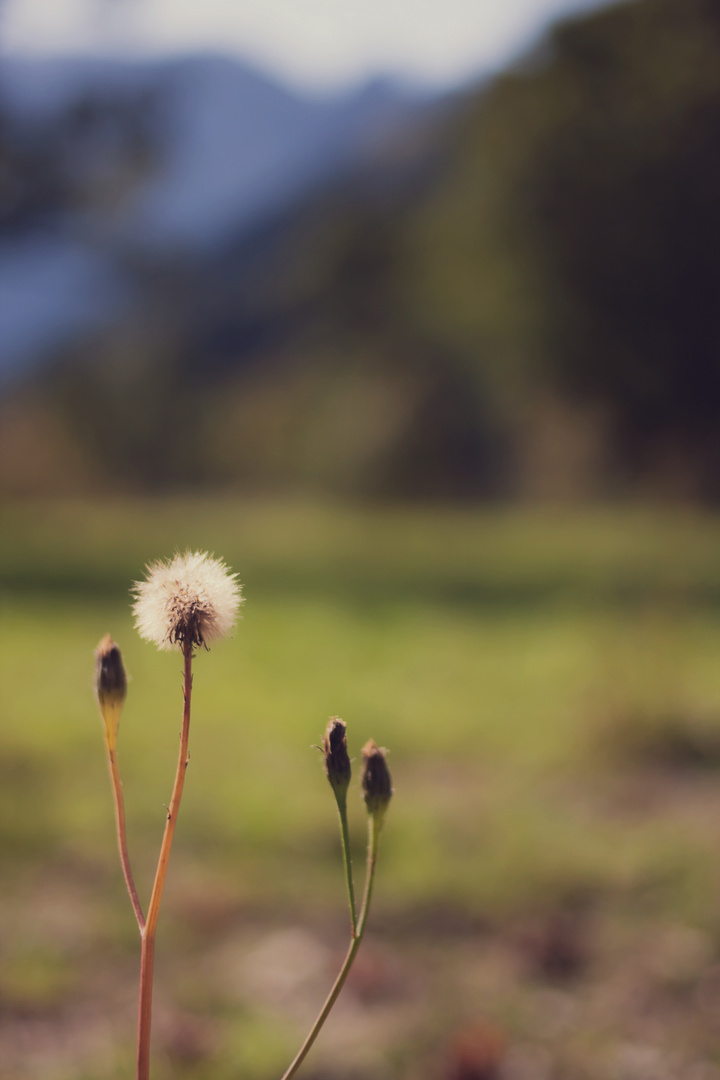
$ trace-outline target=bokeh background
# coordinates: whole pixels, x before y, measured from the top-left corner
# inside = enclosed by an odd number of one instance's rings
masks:
[[[720,518],[720,9],[714,0],[626,0],[613,6],[525,3],[426,6],[248,5],[239,13],[145,0],[5,3],[0,14],[0,485],[2,495],[0,801],[0,1077],[4,1080],[119,1080],[133,1074],[138,939],[119,870],[101,732],[92,693],[93,647],[108,630],[122,647],[131,679],[119,750],[136,879],[147,900],[174,770],[181,698],[179,660],[138,641],[127,594],[147,562],[189,547],[213,551],[240,573],[248,603],[234,638],[197,658],[191,763],[159,927],[153,1052],[156,1080],[267,1080],[281,1075],[322,1002],[347,945],[348,927],[334,805],[315,749],[330,715],[346,719],[353,756],[370,736],[389,748],[396,793],[388,816],[368,937],[341,1001],[303,1069],[314,1080],[720,1080]],[[365,815],[356,786],[350,800],[358,876],[362,876]]]

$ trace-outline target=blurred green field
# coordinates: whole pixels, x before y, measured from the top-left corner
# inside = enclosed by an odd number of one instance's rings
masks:
[[[121,646],[131,679],[119,746],[133,859],[142,899],[147,899],[174,771],[180,710],[180,663],[139,640],[132,627],[127,590],[149,560],[189,547],[211,550],[241,574],[247,600],[235,637],[196,659],[191,762],[164,902],[158,953],[155,1076],[263,1079],[280,1075],[327,987],[347,934],[334,805],[315,749],[330,714],[346,719],[352,754],[371,736],[389,749],[396,794],[388,816],[366,958],[303,1075],[318,1078],[455,1077],[454,1046],[465,1025],[510,1080],[720,1078],[717,876],[720,827],[720,520],[688,511],[405,509],[179,499],[161,501],[21,503],[3,509],[0,773],[1,945],[0,1074],[3,1080],[117,1077],[131,1075],[137,940],[117,861],[101,731],[92,694],[93,647],[108,630]],[[351,798],[358,874],[362,865],[364,814],[358,794]]]

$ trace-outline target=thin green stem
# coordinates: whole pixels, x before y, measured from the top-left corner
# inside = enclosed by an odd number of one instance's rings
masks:
[[[145,927],[145,920],[132,873],[127,843],[124,804],[122,788],[118,767],[115,735],[106,728],[105,739],[108,763],[114,801],[116,829],[121,865],[128,892],[141,936]]]
[[[357,938],[362,939],[369,912],[373,889],[375,871],[378,854],[379,836],[383,820],[372,814],[368,818],[368,845],[366,874],[364,891],[361,909],[358,921]]]
[[[367,920],[373,888],[374,876],[377,859],[379,835],[381,824],[377,822],[376,817],[371,814],[369,821],[367,867],[364,891],[361,909],[357,924],[357,928],[338,976],[312,1028],[295,1058],[281,1080],[291,1080],[304,1060],[316,1039],[343,987],[361,943]]]
[[[350,909],[352,939],[357,936],[357,919],[350,845],[347,810],[347,796],[345,791],[341,794],[335,793],[340,821],[343,855],[347,889]]]

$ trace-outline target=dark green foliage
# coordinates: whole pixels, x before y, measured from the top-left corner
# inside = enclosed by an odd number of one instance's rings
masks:
[[[565,125],[546,132],[529,186],[548,250],[570,311],[554,337],[557,374],[572,390],[606,399],[615,409],[623,441],[637,447],[663,439],[702,470],[705,451],[716,457],[720,449],[715,433],[720,394],[720,180],[720,14],[707,3],[656,1],[607,14],[594,23],[570,26],[556,35],[557,47],[582,108]]]
[[[479,350],[484,344],[499,383],[526,396],[542,385],[563,397],[598,404],[605,409],[619,464],[631,471],[675,458],[698,487],[717,495],[713,480],[720,454],[715,425],[720,401],[720,115],[720,16],[717,6],[698,0],[642,0],[559,26],[535,61],[499,79],[487,95],[470,104],[457,135],[455,166],[433,204],[429,225],[441,251],[446,275],[454,264],[461,276],[460,296],[443,296],[437,274],[428,292],[446,302],[437,315]]]

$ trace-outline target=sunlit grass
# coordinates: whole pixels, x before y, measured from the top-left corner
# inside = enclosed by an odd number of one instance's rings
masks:
[[[73,1002],[99,1001],[95,1034],[110,1022],[106,1049],[71,1050],[65,1073],[53,1049],[35,1075],[111,1080],[127,1073],[133,1034],[137,934],[118,867],[100,720],[93,697],[93,648],[108,631],[120,645],[131,682],[118,740],[131,852],[140,895],[146,904],[173,778],[181,707],[181,663],[141,641],[132,626],[128,589],[150,560],[190,547],[212,550],[242,576],[248,603],[233,638],[196,657],[189,774],[168,878],[158,971],[158,1001],[211,1031],[209,1056],[181,1065],[182,1076],[221,1080],[241,1074],[259,1080],[279,1074],[302,1035],[267,1002],[256,1008],[217,978],[226,933],[241,955],[255,931],[301,925],[345,942],[346,911],[335,810],[316,748],[330,714],[345,718],[353,756],[370,736],[389,749],[395,789],[383,840],[370,932],[436,973],[437,984],[411,1035],[384,1036],[386,1075],[416,1075],[423,1046],[435,1047],[466,1006],[457,978],[469,979],[485,949],[445,935],[444,927],[494,926],[501,942],[516,923],[578,905],[591,907],[612,950],[684,927],[714,935],[717,851],[720,839],[720,522],[711,517],[646,510],[541,511],[374,508],[179,499],[160,502],[21,504],[5,508],[0,560],[2,701],[0,736],[0,911],[14,943],[0,976],[0,995],[11,1010],[56,1012],[61,1030],[73,1023]],[[488,1000],[521,1039],[536,1006],[532,986],[519,987],[517,960],[495,969]],[[356,782],[350,793],[351,833],[360,869],[365,819]],[[158,1053],[157,1080],[178,1074],[173,1057]],[[606,1046],[611,1034],[590,1021],[586,1042]],[[126,998],[113,1005],[117,980]]]
[[[249,599],[235,638],[197,659],[190,770],[177,845],[216,858],[250,861],[257,890],[275,883],[282,859],[333,864],[334,823],[315,750],[328,715],[345,717],[354,754],[369,735],[390,748],[396,790],[384,895],[408,903],[429,896],[496,906],[522,894],[522,880],[623,876],[617,865],[653,848],[649,827],[671,860],[674,841],[653,824],[599,823],[592,827],[568,815],[567,796],[548,793],[547,776],[584,778],[606,768],[598,732],[618,714],[675,712],[720,715],[720,674],[716,662],[720,620],[710,601],[720,577],[716,521],[645,514],[422,511],[336,509],[201,501],[196,503],[20,506],[7,512],[3,577],[7,587],[2,640],[6,719],[1,737],[13,794],[3,833],[8,849],[63,847],[112,859],[110,807],[91,685],[92,647],[109,630],[122,647],[132,682],[119,740],[131,841],[150,849],[159,833],[172,779],[180,703],[178,657],[158,653],[137,639],[123,594],[146,560],[188,545],[213,549],[241,573]],[[297,891],[313,893],[304,876]]]

